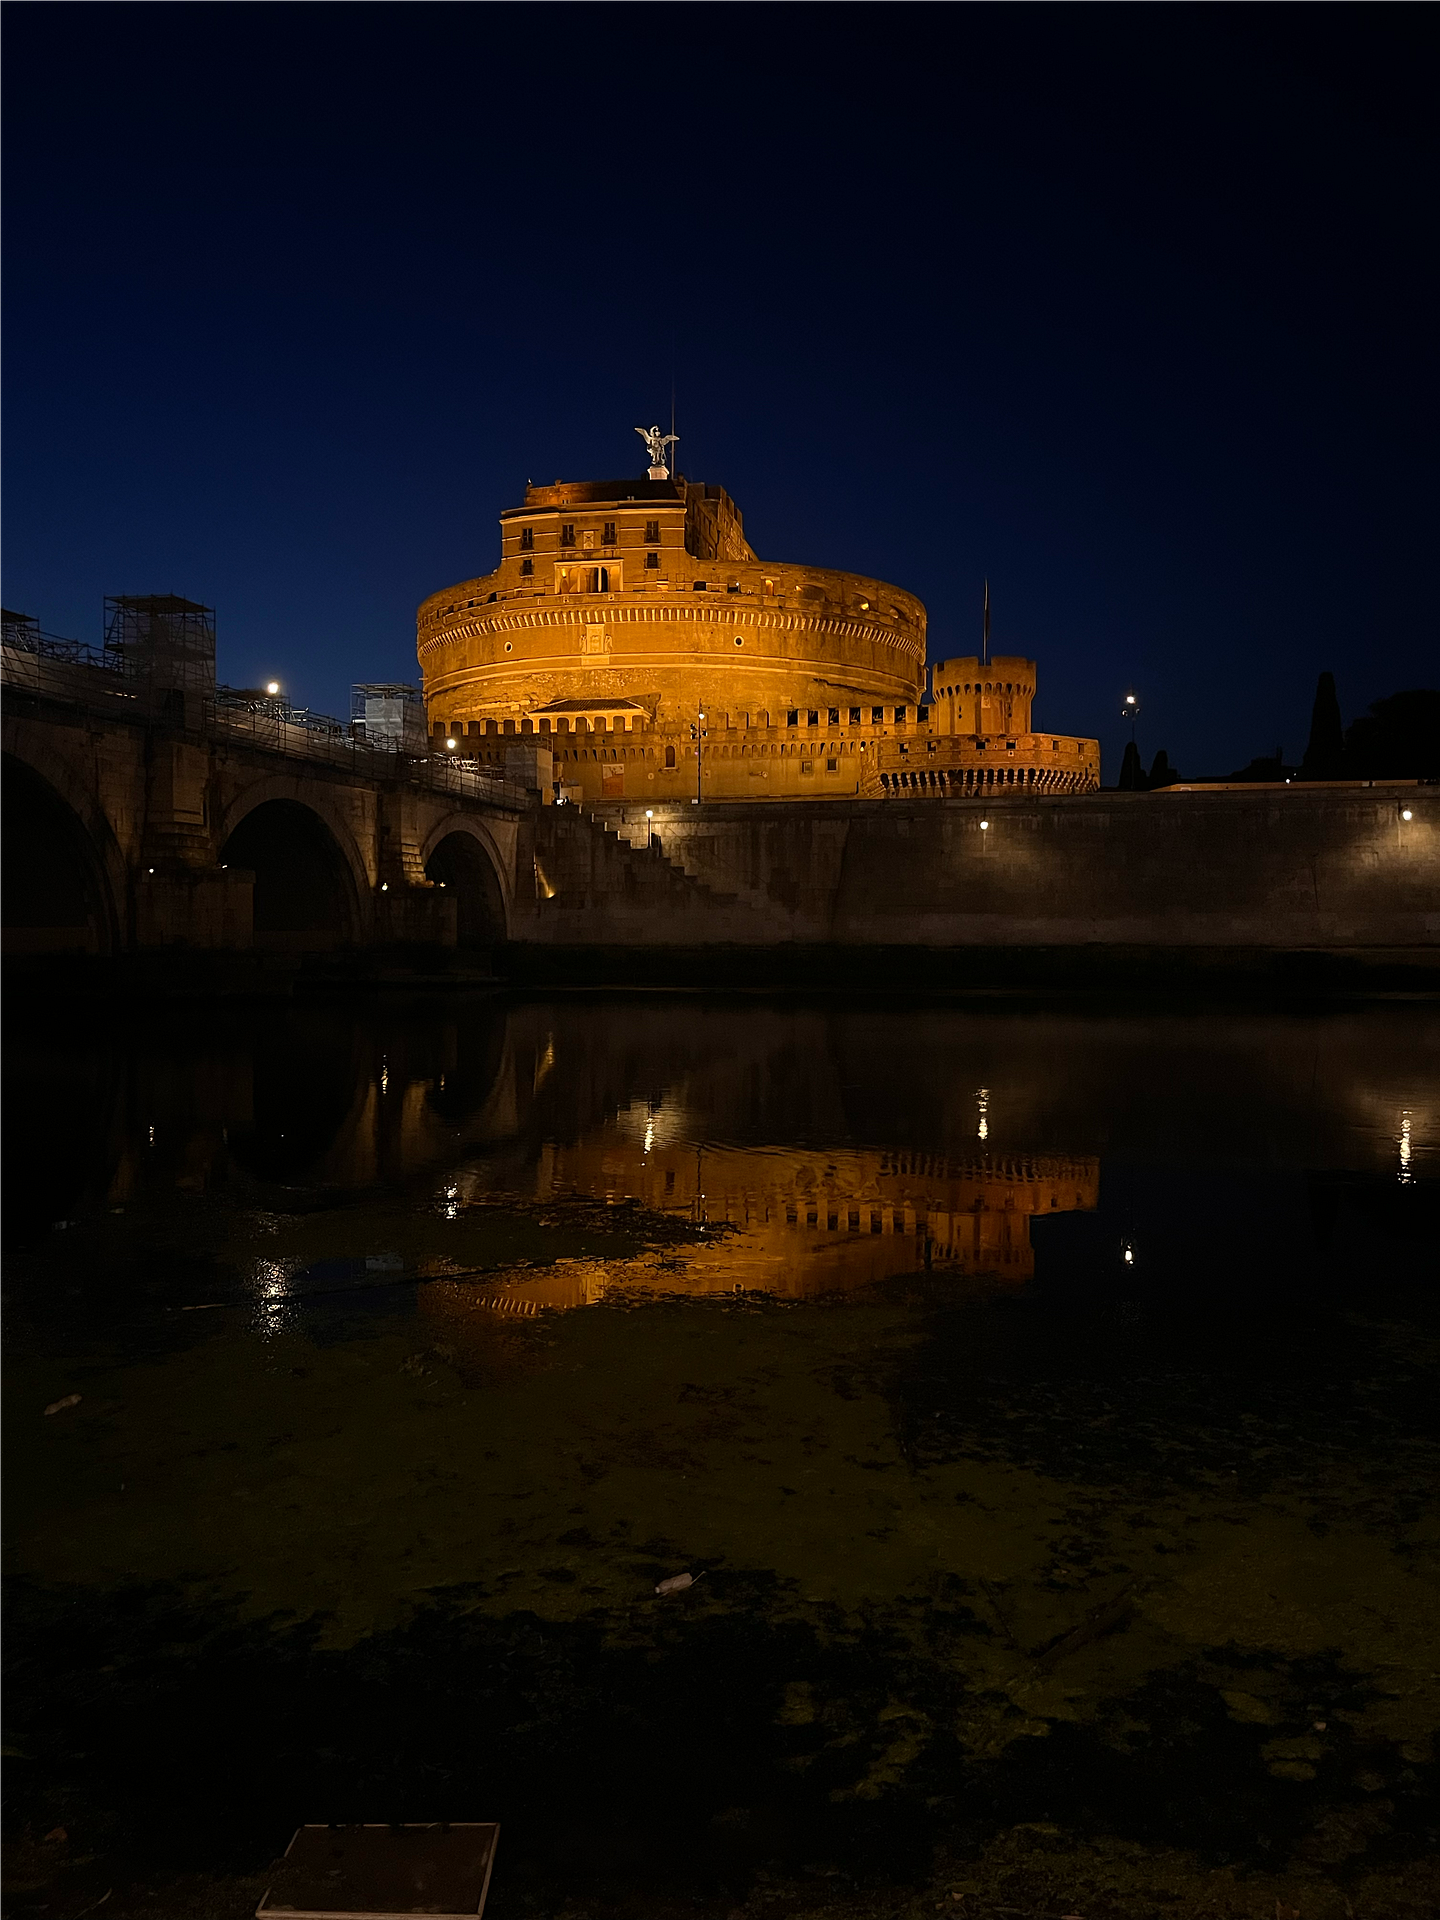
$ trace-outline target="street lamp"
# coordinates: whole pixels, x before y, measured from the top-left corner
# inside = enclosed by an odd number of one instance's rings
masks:
[[[696,741],[697,755],[697,792],[693,804],[700,805],[702,795],[703,753],[704,723],[707,716],[702,710],[697,717],[697,723],[691,730]]]
[[[645,816],[647,823],[647,850],[653,850],[653,809],[645,809]]]
[[[980,831],[988,831],[990,826],[988,819],[982,819],[979,823]]]
[[[267,682],[265,690],[267,694],[272,697],[277,696],[280,692],[280,682],[272,680]]]
[[[1132,744],[1135,739],[1135,724],[1141,706],[1138,697],[1132,692],[1126,695],[1121,710],[1121,717],[1130,721],[1132,732]]]
[[[447,750],[454,751],[457,746],[457,740],[453,737],[447,737],[445,744]]]

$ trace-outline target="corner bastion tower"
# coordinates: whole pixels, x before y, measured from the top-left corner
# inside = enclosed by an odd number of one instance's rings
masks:
[[[654,466],[647,477],[527,487],[524,504],[501,513],[501,562],[493,572],[434,593],[419,607],[417,643],[433,750],[495,766],[540,756],[527,780],[552,797],[591,804],[883,797],[894,794],[1074,793],[1098,787],[1098,743],[1030,731],[1035,665],[1014,657],[949,661],[935,669],[936,698],[927,697],[926,609],[912,594],[877,579],[843,571],[759,560],[745,537],[741,512],[724,490]]]

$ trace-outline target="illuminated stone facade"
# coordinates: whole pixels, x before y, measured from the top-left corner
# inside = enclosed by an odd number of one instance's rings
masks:
[[[893,792],[1088,791],[1098,786],[1098,743],[1029,731],[1035,665],[1025,660],[952,661],[937,670],[938,705],[927,694],[925,607],[913,595],[880,580],[838,570],[759,561],[745,538],[741,513],[723,489],[677,477],[529,486],[524,505],[501,514],[502,558],[496,571],[435,593],[419,608],[417,644],[433,741],[441,752],[514,769],[517,746],[536,749],[536,780],[556,796],[587,803],[879,796]]]

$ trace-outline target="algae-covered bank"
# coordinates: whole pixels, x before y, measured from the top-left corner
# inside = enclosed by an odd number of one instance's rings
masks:
[[[37,1919],[249,1914],[301,1821],[500,1820],[494,1915],[638,1915],[1417,1916],[1440,1911],[1434,1738],[1440,1713],[1436,1394],[1440,1015],[1420,1003],[1331,1011],[1152,1010],[575,996],[552,1001],[272,1008],[36,1035],[12,1022],[7,1053],[7,1801],[10,1911]]]

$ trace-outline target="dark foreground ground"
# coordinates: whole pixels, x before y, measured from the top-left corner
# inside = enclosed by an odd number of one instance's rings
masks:
[[[751,1012],[649,1009],[461,1015],[446,1080],[393,1025],[357,1054],[349,1120],[325,1121],[317,1051],[285,1039],[278,1107],[252,1050],[247,1134],[221,1095],[217,1045],[145,1038],[84,1108],[118,1101],[118,1158],[84,1147],[88,1186],[19,1206],[7,1279],[7,1904],[14,1916],[243,1920],[295,1825],[308,1820],[500,1819],[492,1915],[521,1916],[1152,1916],[1428,1917],[1440,1910],[1437,1314],[1429,1017],[1391,1015],[1360,1030],[1009,1024],[943,1031],[928,1013],[877,1035]],[[1060,1149],[1099,1159],[1098,1203],[1033,1225],[1034,1273],[1022,1283],[924,1268],[787,1296],[751,1285],[766,1230],[645,1203],[666,1155],[729,1154],[757,1195],[928,1152],[961,1162],[981,1086],[985,1168]],[[386,1166],[354,1116],[420,1087],[433,1104]],[[893,1086],[837,1081],[807,1106],[828,1046],[839,1061],[890,1059]],[[31,1092],[31,1190],[57,1138]],[[481,1092],[451,1107],[458,1065],[484,1055]],[[759,1082],[738,1070],[765,1019]],[[688,1568],[698,1584],[662,1599],[655,1582]]]

